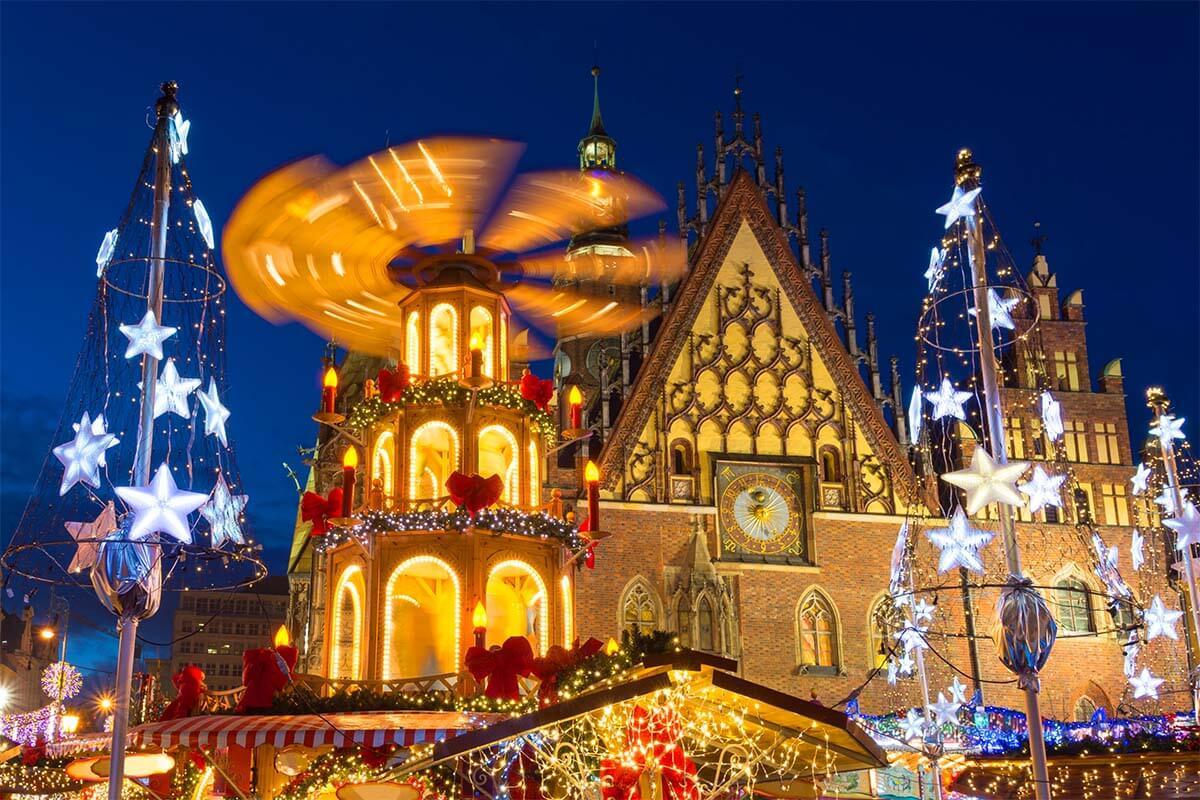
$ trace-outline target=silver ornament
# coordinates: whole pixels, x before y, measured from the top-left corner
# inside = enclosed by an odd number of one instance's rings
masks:
[[[162,562],[161,545],[144,540],[132,541],[128,538],[128,526],[124,525],[100,543],[95,563],[91,571],[92,585],[98,597],[108,610],[119,617],[145,619],[155,614],[161,602],[162,582]]]
[[[1031,687],[1036,691],[1041,688],[1037,674],[1049,656],[1057,636],[1057,625],[1045,600],[1034,587],[1031,580],[1010,575],[1007,585],[1002,589],[997,607],[997,619],[992,633],[1001,661],[1018,677],[1018,686],[1023,689]]]

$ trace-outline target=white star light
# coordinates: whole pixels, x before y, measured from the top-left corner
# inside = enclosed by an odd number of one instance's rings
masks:
[[[241,530],[240,517],[244,510],[248,501],[248,495],[232,495],[223,475],[220,475],[212,493],[208,500],[199,510],[201,515],[210,525],[213,548],[220,548],[227,540],[236,544],[244,544],[244,537]]]
[[[136,325],[123,324],[119,326],[120,332],[130,340],[125,353],[125,358],[131,359],[139,355],[146,354],[158,360],[162,360],[163,356],[162,343],[176,333],[178,329],[174,327],[158,325],[153,310],[148,309],[140,322]]]
[[[107,433],[105,417],[102,413],[91,421],[92,432],[97,436],[102,436]],[[103,451],[99,455],[98,465],[102,468],[106,467],[106,457]],[[77,433],[81,427],[79,423],[72,423],[73,430]],[[112,445],[115,446],[120,440],[114,437]]]
[[[893,659],[889,659],[887,663],[887,681],[889,685],[896,685],[898,677],[898,671],[896,661]]]
[[[903,647],[906,654],[919,649],[927,649],[928,645],[925,639],[924,635],[926,628],[915,624],[909,619],[900,630],[896,632],[895,637]]]
[[[118,237],[118,229],[114,228],[106,233],[101,244],[96,256],[97,272],[97,277],[101,276],[104,270],[110,263],[114,255]]]
[[[991,327],[995,329],[1005,328],[1013,331],[1015,327],[1011,314],[1012,310],[1020,303],[1019,298],[1001,299],[998,293],[993,289],[989,288],[987,292]],[[972,308],[967,311],[972,316],[977,315],[977,309]]]
[[[936,209],[935,213],[945,215],[945,229],[949,228],[960,218],[973,217],[975,213],[974,204],[975,199],[981,192],[981,188],[976,188],[964,193],[960,186],[955,186],[952,196],[949,202]]]
[[[179,490],[165,462],[159,468],[147,487],[119,487],[115,488],[116,494],[129,505],[135,516],[129,535],[130,540],[140,540],[155,532],[170,536],[182,543],[187,544],[193,542],[187,516],[206,502],[209,497],[205,494]]]
[[[173,359],[168,359],[156,383],[156,390],[154,400],[154,419],[168,412],[190,419],[188,396],[200,386],[201,379],[180,378]]]
[[[1134,571],[1139,571],[1145,560],[1144,553],[1144,536],[1136,529],[1134,529],[1131,536],[1130,548],[1131,552],[1131,560]]]
[[[925,393],[925,398],[934,405],[933,416],[935,420],[948,416],[952,416],[960,420],[965,420],[965,411],[962,404],[971,397],[971,392],[956,391],[948,378],[943,378],[941,385],[937,391]]]
[[[1061,413],[1061,406],[1047,390],[1040,395],[1041,405],[1041,412],[1045,434],[1052,442],[1058,440],[1063,436],[1064,428]]]
[[[966,515],[961,507],[956,509],[949,522],[949,528],[928,530],[926,535],[932,543],[941,549],[938,567],[939,574],[960,566],[979,572],[983,572],[983,564],[979,557],[978,550],[992,540],[993,532],[973,529],[969,526]]]
[[[966,491],[967,513],[974,514],[991,502],[1019,507],[1025,505],[1014,484],[1029,466],[1027,462],[1017,461],[999,465],[980,445],[974,451],[969,469],[942,474],[941,479]]]
[[[967,686],[961,683],[957,675],[955,675],[952,684],[948,687],[951,697],[951,701],[961,704],[966,704],[966,696]]]
[[[1155,498],[1154,502],[1163,508],[1163,513],[1173,515],[1177,512],[1174,491],[1168,486],[1163,488],[1162,492]]]
[[[937,605],[928,603],[923,597],[913,607],[914,618],[916,622],[931,621]]]
[[[1150,427],[1149,432],[1159,438],[1160,442],[1164,447],[1170,444],[1173,439],[1184,439],[1185,435],[1182,430],[1185,418],[1176,418],[1172,415],[1167,415],[1162,415],[1155,424]]]
[[[944,693],[939,692],[937,702],[929,704],[928,708],[935,716],[937,724],[941,724],[956,725],[958,721],[957,716],[961,704],[955,702],[946,700]]]
[[[205,413],[205,435],[215,435],[223,446],[228,446],[225,424],[231,413],[220,401],[215,383],[215,379],[210,376],[210,381],[207,391],[197,392],[197,396]]]
[[[1164,679],[1154,677],[1150,672],[1148,668],[1144,668],[1139,676],[1130,678],[1129,682],[1134,691],[1134,699],[1145,697],[1156,699],[1158,698],[1158,687],[1165,682]]]
[[[1135,472],[1131,479],[1132,491],[1133,495],[1139,495],[1145,492],[1148,486],[1148,481],[1151,475],[1151,470],[1143,463],[1139,463]]]
[[[915,668],[915,661],[909,653],[905,652],[897,661],[898,669],[901,675],[911,675]]]
[[[114,504],[110,500],[93,522],[64,522],[65,527],[76,543],[77,549],[68,569],[69,573],[77,573],[94,566],[100,541],[108,534],[117,528],[117,524]]]
[[[1186,501],[1182,514],[1173,519],[1164,520],[1163,524],[1176,533],[1176,548],[1182,551],[1191,543],[1200,541],[1200,514],[1193,503]]]
[[[170,152],[172,163],[177,164],[181,156],[188,154],[188,136],[190,132],[191,121],[183,118],[181,112],[177,111],[170,120]]]
[[[944,262],[946,255],[946,250],[935,247],[931,249],[930,259],[928,268],[924,275],[927,280],[929,293],[934,292],[944,275]]]
[[[919,440],[923,421],[923,399],[920,387],[914,387],[908,406],[907,413],[910,434],[909,437],[910,442],[915,443]]]
[[[60,461],[64,468],[64,474],[60,486],[60,496],[64,495],[77,483],[82,483],[98,489],[100,485],[99,469],[103,460],[104,451],[118,443],[117,437],[105,431],[102,418],[96,419],[100,423],[98,431],[88,414],[84,412],[72,440],[52,449],[52,453]]]
[[[1140,646],[1134,637],[1129,644],[1125,646],[1125,652],[1123,660],[1123,672],[1127,679],[1133,678],[1136,673],[1136,661]]]
[[[907,521],[901,525],[894,545],[891,558],[889,589],[894,594],[901,589],[904,575],[904,557],[906,549],[908,530]]]
[[[1049,475],[1040,465],[1035,467],[1029,481],[1018,485],[1019,490],[1028,497],[1029,511],[1033,513],[1047,506],[1062,508],[1061,486],[1066,481],[1067,475]]]
[[[1183,614],[1182,610],[1171,610],[1166,608],[1160,597],[1156,595],[1153,599],[1150,608],[1144,612],[1144,618],[1147,628],[1146,640],[1150,641],[1161,635],[1178,641],[1178,634],[1175,629],[1176,624]]]
[[[902,731],[902,736],[906,740],[918,739],[924,737],[925,720],[924,716],[915,709],[910,709],[905,717],[899,721]]]
[[[194,214],[198,231],[202,235],[209,249],[213,249],[215,241],[211,219],[204,205],[201,200],[195,199],[192,207]]]

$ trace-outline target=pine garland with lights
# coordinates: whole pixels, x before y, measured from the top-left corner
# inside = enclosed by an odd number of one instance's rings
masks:
[[[68,758],[44,759],[33,765],[25,765],[19,757],[0,765],[0,792],[42,795],[71,792],[79,790],[84,784],[67,776],[63,768],[74,759]]]
[[[364,783],[379,775],[384,769],[370,767],[365,763],[359,750],[336,750],[314,759],[310,765],[287,784],[275,800],[307,800],[335,783]]]
[[[365,511],[358,525],[352,527],[331,529],[318,540],[318,549],[322,552],[354,538],[364,543],[378,534],[411,531],[429,531],[466,533],[479,530],[520,535],[536,538],[558,540],[573,552],[577,552],[587,544],[574,525],[542,513],[529,513],[507,508],[491,508],[481,510],[472,517],[464,508],[453,512],[439,511]]]
[[[377,395],[359,402],[347,413],[347,427],[362,430],[384,416],[407,406],[440,405],[447,407],[461,407],[471,402],[471,390],[460,385],[456,380],[443,378],[430,380],[409,386],[402,394],[399,401],[385,402]],[[531,428],[546,439],[553,439],[556,435],[556,426],[552,416],[521,395],[518,387],[512,384],[498,383],[493,386],[476,391],[476,403],[511,409],[521,412],[529,418]]]

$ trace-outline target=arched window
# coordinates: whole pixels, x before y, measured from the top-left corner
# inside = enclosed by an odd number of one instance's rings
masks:
[[[1073,715],[1074,722],[1086,722],[1090,721],[1097,710],[1097,706],[1093,700],[1086,695],[1081,695],[1074,704]]]
[[[529,477],[530,491],[529,504],[535,509],[541,505],[542,496],[541,491],[540,460],[536,441],[531,440],[528,446]]]
[[[682,440],[678,440],[671,445],[671,470],[674,475],[691,475],[692,469],[691,449],[688,443]]]
[[[822,480],[826,482],[839,483],[843,480],[841,471],[839,454],[836,448],[831,446],[825,446],[821,448],[820,459],[821,464]]]
[[[460,667],[461,594],[458,576],[446,561],[430,556],[417,556],[404,561],[395,568],[387,581],[384,602],[383,656],[382,677],[386,680],[456,672]]]
[[[507,380],[509,371],[508,358],[508,318],[506,313],[501,312],[499,318],[499,369],[498,373],[501,380]]]
[[[458,344],[458,321],[456,308],[447,303],[435,305],[430,314],[429,351],[429,376],[457,373],[459,367]]]
[[[635,631],[647,634],[660,628],[657,601],[651,589],[640,576],[628,585],[622,597],[620,605],[621,613],[621,626],[623,630]]]
[[[1056,611],[1054,615],[1061,629],[1070,632],[1095,632],[1096,629],[1087,586],[1082,580],[1074,577],[1067,577],[1057,581],[1055,585],[1055,597]]]
[[[423,374],[423,366],[420,359],[420,316],[417,311],[413,311],[408,314],[406,323],[405,340],[405,356],[407,364],[413,374]]]
[[[371,466],[372,492],[375,488],[374,481],[379,480],[385,503],[393,498],[395,489],[394,465],[395,461],[395,437],[391,431],[383,431],[377,436],[372,451]]]
[[[697,618],[697,649],[704,651],[715,652],[719,650],[718,618],[714,611],[713,604],[709,597],[703,595],[698,599],[696,612]]]
[[[360,565],[351,565],[344,569],[337,583],[334,598],[329,665],[329,677],[335,679],[362,680],[362,645],[365,591],[362,571]]]
[[[838,663],[837,621],[832,604],[821,592],[814,589],[807,593],[802,599],[798,607],[797,624],[800,665],[837,669]]]
[[[459,456],[459,444],[457,434],[446,422],[433,421],[420,426],[413,434],[410,447],[409,468],[409,500],[429,500],[446,495],[445,480],[458,468]]]
[[[676,618],[677,634],[680,645],[684,648],[692,648],[692,611],[691,600],[687,595],[683,595],[679,599],[676,609]]]
[[[545,654],[549,644],[548,601],[544,579],[528,564],[519,560],[508,560],[496,564],[489,573],[486,591],[486,607],[488,623],[486,640],[488,646],[499,645],[512,636],[525,636],[536,653]]]
[[[470,325],[470,341],[472,345],[478,343],[482,351],[483,373],[489,377],[494,377],[495,373],[493,318],[491,312],[481,306],[476,306],[471,309],[469,321]]]
[[[888,660],[887,654],[888,648],[888,629],[882,612],[884,607],[883,598],[879,597],[872,605],[868,615],[869,647],[869,664],[872,669],[884,667]]]
[[[508,429],[500,425],[489,425],[480,430],[478,445],[478,472],[483,476],[499,475],[504,487],[501,499],[505,502],[514,505],[520,502],[519,460],[516,439]]]

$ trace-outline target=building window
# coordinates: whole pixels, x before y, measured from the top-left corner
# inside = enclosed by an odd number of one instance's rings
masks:
[[[883,612],[883,598],[879,598],[872,606],[868,614],[869,647],[869,664],[872,669],[879,669],[886,666],[888,659],[888,631]]]
[[[411,441],[409,461],[409,500],[430,500],[443,496],[446,492],[444,485],[447,478],[458,469],[459,450],[457,434],[447,423],[434,421],[420,426],[414,433]]]
[[[431,310],[429,322],[429,374],[433,376],[457,373],[459,367],[458,358],[458,315],[456,309],[448,303],[441,303]]]
[[[1096,441],[1096,462],[1103,464],[1120,464],[1120,460],[1116,428],[1115,423],[1104,423],[1096,422],[1094,426]]]
[[[1010,459],[1023,459],[1025,456],[1025,445],[1024,432],[1021,418],[1017,417],[1007,419],[1006,434],[1006,440],[1007,454]]]
[[[494,377],[495,371],[493,321],[491,312],[482,306],[476,306],[471,309],[470,316],[470,334],[469,343],[472,349],[478,349],[482,351],[482,368],[485,376]]]
[[[1050,295],[1044,292],[1038,292],[1038,301],[1039,313],[1042,319],[1048,320],[1053,318],[1053,314]]]
[[[839,453],[835,447],[829,446],[821,447],[820,458],[822,477],[823,482],[838,483],[842,482]]]
[[[487,646],[498,646],[512,637],[525,637],[536,654],[544,655],[549,647],[549,610],[546,585],[540,574],[525,561],[511,559],[499,563],[492,567],[486,584]]]
[[[1094,524],[1094,519],[1093,513],[1094,503],[1091,485],[1085,484],[1081,484],[1073,490],[1073,497],[1075,508],[1075,521],[1079,524]]]
[[[680,598],[676,610],[676,625],[677,633],[680,645],[684,648],[692,648],[691,625],[692,613],[690,600],[686,595]]]
[[[837,627],[832,603],[820,592],[812,590],[801,601],[798,608],[797,621],[800,664],[809,667],[820,667],[836,669],[838,665],[837,648]]]
[[[658,611],[658,605],[652,591],[643,579],[638,578],[627,588],[621,602],[621,617],[622,629],[647,634],[659,628]]]
[[[1056,619],[1061,629],[1068,632],[1094,633],[1096,629],[1087,587],[1082,581],[1076,578],[1064,578],[1055,583],[1055,591]]]
[[[1086,427],[1084,422],[1064,421],[1064,442],[1067,456],[1067,460],[1074,462],[1088,462],[1088,453]]]
[[[1105,524],[1126,526],[1130,525],[1130,518],[1125,485],[1121,484],[1106,484],[1101,484],[1101,490]]]
[[[1047,453],[1052,451],[1052,448],[1048,446],[1040,420],[1031,420],[1030,426],[1032,450],[1031,453],[1031,458],[1035,460],[1045,460],[1047,457]]]
[[[671,446],[671,468],[672,474],[686,476],[692,474],[692,468],[691,449],[688,443],[682,440],[678,440]]]
[[[1097,710],[1096,704],[1088,696],[1083,695],[1074,703],[1073,717],[1076,722],[1086,722],[1090,721]]]
[[[1044,509],[1044,518],[1046,523],[1053,524],[1057,524],[1061,522],[1061,516],[1059,507],[1048,505]]]
[[[382,431],[375,440],[371,464],[371,474],[372,482],[368,496],[369,500],[373,500],[372,493],[381,492],[380,506],[391,500],[394,492],[395,437],[391,431]],[[378,480],[379,486],[375,485]]]
[[[697,608],[697,649],[704,651],[714,652],[719,650],[717,642],[716,629],[717,619],[711,602],[708,597],[702,596],[699,600]]]
[[[1054,351],[1054,357],[1056,386],[1060,390],[1078,391],[1080,386],[1078,370],[1077,356],[1075,352]]]
[[[519,473],[519,453],[514,435],[506,428],[500,425],[490,425],[480,430],[477,448],[478,470],[480,475],[487,477],[498,475],[503,483],[502,501],[511,505],[520,503],[519,492],[520,488]]]

